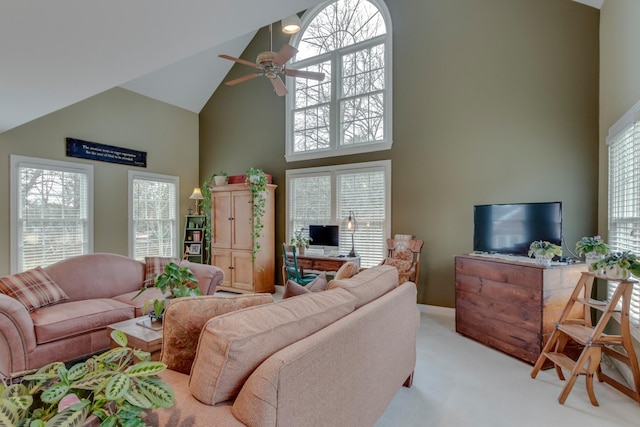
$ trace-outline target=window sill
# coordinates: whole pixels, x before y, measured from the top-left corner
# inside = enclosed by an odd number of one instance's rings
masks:
[[[365,144],[335,149],[331,149],[320,151],[297,153],[291,153],[284,156],[287,162],[301,161],[308,160],[341,156],[365,153],[388,150],[392,148],[392,142],[383,142],[377,143]]]

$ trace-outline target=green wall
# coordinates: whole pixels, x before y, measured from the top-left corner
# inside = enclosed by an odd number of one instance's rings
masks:
[[[446,306],[454,306],[454,256],[472,251],[473,204],[562,200],[564,217],[564,232],[568,248],[573,250],[577,238],[596,232],[598,172],[598,48],[599,11],[568,0],[386,0],[393,22],[393,74],[394,146],[388,151],[314,161],[284,162],[284,99],[274,95],[269,82],[259,78],[233,87],[220,86],[200,114],[200,181],[219,169],[238,175],[253,165],[273,175],[277,188],[276,246],[285,239],[285,169],[385,159],[392,159],[392,233],[410,233],[425,241],[418,302]],[[261,29],[241,57],[253,60],[260,51],[268,49],[268,32]],[[227,77],[234,78],[252,72],[247,66],[235,65]],[[274,24],[274,51],[286,42]]]
[[[186,214],[187,205],[193,205],[188,198],[194,187],[198,186],[198,118],[197,114],[119,88],[115,88],[6,132],[0,135],[0,180],[3,184],[0,188],[0,225],[0,277],[10,273],[10,244],[9,240],[10,220],[9,193],[10,155],[14,154],[56,160],[94,164],[94,252],[107,252],[128,255],[128,169],[134,169],[146,172],[178,176],[180,180],[180,215]],[[147,168],[135,168],[123,165],[65,157],[65,137],[70,137],[139,150],[147,152]]]
[[[601,13],[600,44],[601,55],[600,62],[600,115],[599,122],[600,126],[599,141],[600,156],[599,203],[600,210],[599,221],[599,230],[602,235],[607,235],[608,165],[608,155],[606,139],[610,127],[640,100],[640,46],[638,42],[640,38],[640,3],[636,0],[617,0],[604,2]]]

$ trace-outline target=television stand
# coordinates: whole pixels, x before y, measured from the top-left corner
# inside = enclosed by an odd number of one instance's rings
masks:
[[[533,263],[474,254],[455,257],[456,303],[456,331],[461,334],[533,365],[536,361],[551,334],[577,282],[585,268],[585,264],[571,264],[557,263],[548,267]],[[581,317],[579,307],[576,313],[572,313],[572,317]]]

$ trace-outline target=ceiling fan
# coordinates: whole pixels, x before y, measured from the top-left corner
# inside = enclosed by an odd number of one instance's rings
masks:
[[[219,57],[252,67],[258,69],[258,72],[251,74],[225,82],[226,85],[234,85],[257,77],[266,76],[271,82],[277,95],[282,96],[286,95],[288,92],[280,76],[285,76],[298,77],[321,81],[325,78],[325,73],[292,69],[286,68],[285,63],[291,59],[297,52],[296,48],[288,44],[284,45],[279,52],[273,52],[272,41],[272,27],[271,23],[269,27],[270,37],[270,50],[262,52],[258,55],[255,63],[250,61],[222,54]]]

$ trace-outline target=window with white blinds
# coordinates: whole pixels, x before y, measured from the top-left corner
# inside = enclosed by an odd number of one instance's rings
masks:
[[[609,172],[608,221],[609,247],[614,251],[630,251],[640,256],[640,101],[609,130],[609,137],[607,138],[609,158]],[[631,324],[640,327],[640,287],[635,285],[633,292],[630,315]],[[608,293],[610,297],[617,285],[613,282],[609,282]]]
[[[342,224],[352,211],[358,227],[353,235],[355,250],[361,258],[361,267],[370,267],[378,264],[386,255],[385,239],[390,235],[390,200],[391,160],[384,161],[292,170],[287,170],[287,241],[292,236],[294,231],[302,229],[308,237],[308,225],[340,225],[340,240],[339,253],[345,255],[350,252],[352,245],[352,235]]]
[[[173,257],[177,256],[178,238],[178,177],[133,171],[129,171],[129,247],[130,257],[143,261],[146,256],[154,256]]]
[[[68,257],[90,253],[93,247],[92,237],[93,199],[93,167],[90,165],[11,155],[11,266],[12,272],[19,272],[40,266],[47,266]]]

